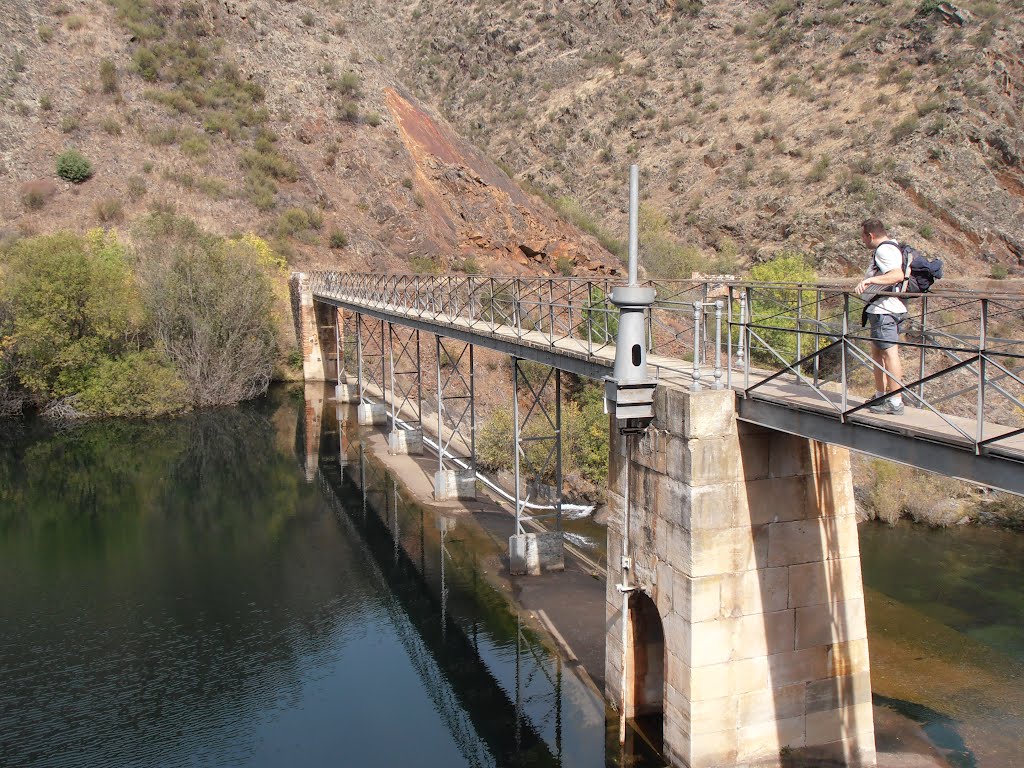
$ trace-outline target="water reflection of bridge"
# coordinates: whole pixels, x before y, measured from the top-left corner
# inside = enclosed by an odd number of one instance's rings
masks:
[[[449,550],[447,540],[455,521],[404,500],[396,481],[359,446],[354,447],[352,463],[343,472],[336,445],[324,446],[317,480],[340,520],[364,542],[382,598],[401,642],[424,687],[468,766],[557,766],[562,764],[564,684],[582,685],[563,676],[562,661],[548,652],[518,618],[508,615],[504,597],[493,594],[493,610],[486,604],[487,586],[474,563],[460,562]],[[593,748],[603,749],[604,717],[595,700],[596,719],[588,725]],[[511,655],[513,680],[501,680],[507,672]]]

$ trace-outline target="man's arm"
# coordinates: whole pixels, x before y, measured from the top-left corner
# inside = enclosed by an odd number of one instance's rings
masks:
[[[855,286],[855,291],[858,295],[863,294],[867,287],[871,285],[884,286],[894,285],[903,281],[905,278],[902,268],[895,268],[884,273],[865,278]]]

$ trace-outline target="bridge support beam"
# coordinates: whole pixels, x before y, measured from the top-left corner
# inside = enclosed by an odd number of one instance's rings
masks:
[[[609,699],[622,702],[621,673],[625,666],[627,716],[662,710],[665,752],[672,765],[693,768],[788,765],[786,755],[859,768],[876,765],[865,614],[849,455],[844,449],[737,422],[732,391],[685,392],[661,387],[657,390],[654,423],[644,434],[613,435],[610,472],[612,518],[609,527],[606,664]],[[622,644],[623,598],[616,585],[623,553],[631,557],[631,583],[625,653]]]

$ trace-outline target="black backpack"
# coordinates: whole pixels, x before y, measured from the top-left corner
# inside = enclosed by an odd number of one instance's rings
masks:
[[[943,278],[943,262],[940,258],[929,259],[912,246],[889,240],[884,242],[898,247],[903,255],[904,274],[909,276],[902,282],[894,286],[886,292],[893,293],[923,293],[928,292],[936,280]]]

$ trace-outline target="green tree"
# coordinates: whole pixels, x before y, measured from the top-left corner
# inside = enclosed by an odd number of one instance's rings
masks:
[[[128,266],[126,252],[115,236],[95,230],[84,237],[67,233],[30,238],[18,242],[2,256],[3,279],[0,288],[0,302],[8,305],[11,316],[6,344],[12,353],[11,365],[18,381],[41,402],[80,394],[101,362],[136,348],[141,329],[141,307]]]
[[[751,269],[750,278],[752,282],[768,284],[755,290],[752,295],[752,304],[749,310],[753,331],[760,339],[751,338],[750,356],[771,368],[780,368],[784,365],[778,356],[791,363],[796,361],[798,317],[798,304],[801,318],[813,318],[816,291],[800,289],[797,284],[814,284],[817,279],[816,273],[803,254],[790,252],[782,254],[771,261],[756,265]],[[801,337],[801,357],[813,351],[816,338],[809,333]],[[799,324],[800,330],[813,331],[811,327],[805,322]],[[828,341],[821,340],[818,346],[822,346]]]

